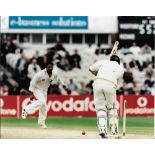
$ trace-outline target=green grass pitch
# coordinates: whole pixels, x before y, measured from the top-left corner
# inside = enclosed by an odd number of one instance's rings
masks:
[[[94,117],[86,117],[82,118],[70,117],[49,117],[48,119],[47,117],[46,123],[48,126],[48,128],[55,129],[71,130],[92,131],[97,131],[96,118]],[[154,118],[152,117],[129,117],[127,118],[126,127],[126,132],[129,134],[146,135],[153,136],[154,132]],[[19,127],[34,128],[38,128],[37,122],[37,118],[28,118],[25,120],[24,120],[17,118],[1,118],[1,126],[12,127]],[[122,132],[122,118],[119,119],[120,132]]]

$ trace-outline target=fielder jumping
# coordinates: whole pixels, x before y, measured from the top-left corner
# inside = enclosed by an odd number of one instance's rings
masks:
[[[106,138],[107,130],[107,116],[109,121],[109,126],[110,134],[114,135],[118,134],[118,112],[119,106],[116,101],[116,91],[117,87],[120,82],[122,78],[124,73],[124,69],[123,68],[120,64],[120,58],[116,55],[115,54],[110,57],[110,60],[102,60],[97,62],[90,66],[89,71],[96,76],[93,84],[94,96],[94,102],[97,115],[97,122],[99,131],[99,135],[103,138]]]
[[[38,72],[33,78],[30,83],[29,91],[31,92],[31,96],[30,98],[31,102],[32,103],[23,108],[23,109],[21,117],[24,119],[26,119],[27,114],[29,114],[29,112],[39,110],[39,115],[38,124],[43,128],[47,128],[46,124],[45,123],[46,118],[47,114],[46,107],[47,94],[48,88],[51,84],[61,84],[66,91],[68,92],[69,90],[65,85],[55,70],[53,70],[53,63],[49,62],[48,64],[47,62],[47,67],[44,69]]]

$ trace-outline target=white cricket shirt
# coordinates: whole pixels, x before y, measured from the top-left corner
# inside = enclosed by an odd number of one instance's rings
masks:
[[[105,60],[102,60],[98,61],[90,66],[90,70],[93,71],[97,72],[96,79],[104,79],[111,82],[117,87],[119,83],[123,76],[124,72],[124,71],[123,67],[116,62],[115,61]]]
[[[52,73],[51,77],[50,78],[46,70],[46,69],[44,69],[42,70],[35,74],[35,75],[31,81],[30,83],[29,90],[33,92],[36,90],[34,89],[38,89],[43,91],[47,91],[49,86],[51,85],[49,84],[60,84],[64,85],[64,84],[57,72],[58,71],[53,70]]]

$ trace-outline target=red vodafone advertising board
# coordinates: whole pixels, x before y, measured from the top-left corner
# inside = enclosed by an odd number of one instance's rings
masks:
[[[93,100],[93,96],[84,95],[76,96],[69,96],[63,95],[59,96],[53,95],[49,95],[47,101],[47,115],[50,116],[64,116],[68,117],[73,116],[78,117],[82,117],[86,116],[87,117],[96,116],[94,104]],[[20,99],[20,103],[21,107],[23,107],[31,102],[28,96],[22,96]],[[38,116],[38,112],[34,112],[30,113],[29,117],[32,116]],[[22,109],[23,108],[19,109],[22,110]]]
[[[128,95],[127,96],[123,96],[123,100],[126,100],[127,102],[127,111],[126,109],[127,116],[153,116],[154,114],[154,96],[148,95],[143,96],[141,95],[135,95],[132,97]]]
[[[94,107],[93,96],[89,95],[69,96],[62,95],[60,96],[53,95],[49,95],[47,101],[47,113],[48,117],[56,116],[75,117],[92,117],[96,116],[95,108]],[[120,106],[119,115],[122,116],[123,114],[123,101],[126,100],[127,102],[127,116],[154,116],[154,96],[148,95],[142,96],[138,95],[119,95],[121,96],[117,96],[117,100]],[[30,101],[29,96],[3,96],[5,97],[0,97],[0,116],[3,117],[20,117],[22,109],[22,107],[27,106],[25,105],[30,104]],[[33,110],[28,116],[29,117],[37,117],[38,115],[38,111],[34,112]]]
[[[17,102],[17,96],[3,96],[5,97],[0,97],[0,116],[3,117],[17,117],[17,113],[19,113],[16,111],[20,110],[18,108],[19,106]]]

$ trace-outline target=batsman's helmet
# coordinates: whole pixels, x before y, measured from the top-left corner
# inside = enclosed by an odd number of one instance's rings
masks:
[[[117,55],[113,55],[110,57],[110,61],[114,61],[118,62],[119,65],[120,63],[120,59]]]

